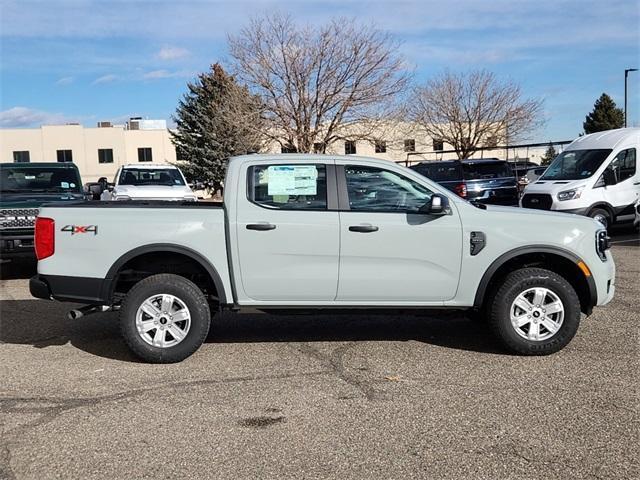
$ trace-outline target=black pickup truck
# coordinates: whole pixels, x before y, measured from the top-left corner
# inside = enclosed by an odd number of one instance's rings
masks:
[[[509,206],[516,206],[518,202],[518,187],[516,178],[508,163],[498,159],[481,159],[473,160],[457,160],[424,162],[411,166],[410,168],[456,193],[467,200],[485,204],[493,204]]]
[[[71,163],[2,163],[0,167],[0,255],[3,259],[34,256],[34,227],[39,208],[42,204],[52,202],[84,200],[85,196],[79,172],[76,166]]]

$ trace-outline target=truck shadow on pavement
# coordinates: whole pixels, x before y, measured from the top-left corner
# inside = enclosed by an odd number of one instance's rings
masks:
[[[396,313],[392,311],[386,313],[279,315],[270,315],[259,313],[225,313],[214,318],[207,343],[337,342],[357,341],[415,341],[430,345],[462,350],[502,354],[504,353],[483,323],[467,319],[462,312]],[[7,300],[1,302],[0,342],[4,344],[30,345],[38,349],[69,344],[83,351],[101,357],[130,362],[139,361],[128,349],[120,336],[117,314],[112,312],[95,314],[76,320],[68,320],[64,314],[74,305],[38,300]]]

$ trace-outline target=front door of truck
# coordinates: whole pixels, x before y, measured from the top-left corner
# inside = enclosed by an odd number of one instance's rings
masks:
[[[339,195],[348,196],[348,205],[341,205],[340,222],[340,267],[338,301],[378,303],[393,302],[411,303],[440,302],[453,298],[456,293],[460,272],[462,249],[462,228],[457,209],[452,204],[450,214],[439,216],[420,213],[419,208],[429,201],[433,192],[423,184],[390,169],[354,164],[341,165],[337,162],[337,167]]]
[[[329,163],[296,163],[294,157],[288,163],[262,163],[248,165],[241,170],[241,175],[246,176],[247,192],[239,192],[237,203],[236,231],[239,263],[241,286],[248,298],[258,301],[273,302],[281,301],[289,306],[298,302],[312,302],[333,301],[336,296],[338,276],[339,246],[339,215],[335,208],[335,178],[334,165]]]

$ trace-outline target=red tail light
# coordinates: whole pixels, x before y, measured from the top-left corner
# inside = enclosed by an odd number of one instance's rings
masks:
[[[44,259],[53,255],[55,250],[55,223],[53,219],[44,217],[37,217],[35,225],[35,251],[37,259],[40,260]]]
[[[457,184],[454,188],[455,193],[459,195],[461,197],[466,198],[467,196],[467,188],[465,183]]]

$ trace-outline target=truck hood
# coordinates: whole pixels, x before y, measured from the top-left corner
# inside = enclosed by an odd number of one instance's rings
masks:
[[[195,196],[188,186],[182,185],[145,185],[141,186],[123,185],[121,186],[116,186],[113,191],[113,195],[124,195],[128,196],[132,199],[178,199],[182,200],[186,196]]]
[[[524,193],[544,193],[549,194],[555,197],[556,194],[562,191],[571,190],[585,185],[589,179],[581,179],[577,180],[538,180],[535,182],[530,184],[525,188]]]
[[[64,201],[75,201],[84,199],[84,195],[78,192],[34,193],[27,192],[15,193],[8,193],[2,192],[0,199],[0,208],[38,208],[44,203]]]
[[[569,226],[576,226],[581,225],[586,228],[590,228],[594,226],[598,229],[603,229],[602,225],[596,220],[585,216],[548,210],[542,210],[525,208],[487,205],[487,212],[495,216],[502,221],[536,222],[543,226],[547,222],[561,223],[564,222]]]

